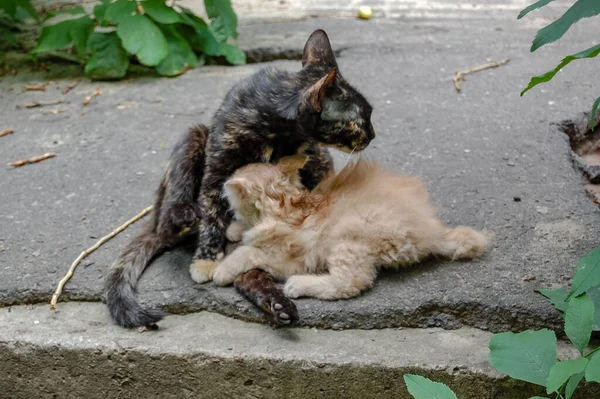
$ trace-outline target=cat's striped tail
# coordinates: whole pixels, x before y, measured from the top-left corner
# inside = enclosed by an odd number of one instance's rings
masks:
[[[135,297],[135,288],[139,278],[154,256],[164,249],[164,244],[155,232],[147,230],[130,242],[112,266],[105,280],[104,295],[111,317],[120,326],[129,328],[143,326],[152,327],[166,315],[162,311],[155,309],[145,309],[138,303]]]
[[[135,287],[145,268],[156,255],[164,249],[164,245],[158,236],[154,231],[145,231],[129,243],[115,262],[111,267],[104,284],[104,298],[111,316],[116,323],[123,327],[129,327],[152,326],[162,319],[165,315],[162,311],[155,309],[144,309],[137,301],[135,297]]]

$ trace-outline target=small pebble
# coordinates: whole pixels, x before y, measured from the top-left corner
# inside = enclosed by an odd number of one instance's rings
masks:
[[[506,165],[511,166],[515,166],[515,163],[512,161],[510,161],[506,163],[508,164]]]

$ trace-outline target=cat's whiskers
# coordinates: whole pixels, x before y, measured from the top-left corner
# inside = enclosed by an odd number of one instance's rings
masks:
[[[350,154],[349,154],[345,163],[342,169],[346,167],[350,161],[352,156],[356,149],[356,147],[354,147]]]

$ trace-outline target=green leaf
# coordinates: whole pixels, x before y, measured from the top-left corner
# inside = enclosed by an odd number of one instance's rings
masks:
[[[159,23],[166,24],[171,24],[181,22],[181,18],[179,13],[172,8],[166,5],[164,0],[146,0],[141,3],[144,10],[146,14],[150,16],[153,20]]]
[[[88,41],[88,52],[92,54],[85,67],[85,74],[92,79],[119,79],[125,76],[129,65],[129,60],[127,52],[122,46],[121,41],[115,32],[93,32]]]
[[[131,0],[118,0],[114,2],[107,5],[104,15],[105,21],[112,24],[119,24],[123,21],[128,19],[137,13],[137,7],[135,1]]]
[[[187,30],[185,26],[180,26],[180,30],[186,38],[194,50],[205,53],[205,54],[215,56],[221,55],[221,45],[210,31],[207,24],[200,18],[195,15],[189,10],[182,7],[182,12],[181,16],[184,23],[191,28]]]
[[[84,57],[86,53],[87,43],[89,37],[94,29],[94,23],[86,14],[86,16],[73,20],[73,24],[69,32],[69,34],[74,44],[77,51],[79,57]]]
[[[567,380],[572,376],[580,373],[584,371],[589,360],[585,358],[580,358],[575,360],[567,360],[556,363],[551,370],[547,382],[547,388],[546,392],[549,394],[558,391]]]
[[[533,383],[538,385],[545,386],[551,368],[556,362],[557,353],[556,348],[556,337],[554,333],[547,329],[536,331],[528,330],[517,334],[510,332],[495,334],[491,337],[489,347],[490,349],[489,360],[490,365],[499,371],[514,378]]]
[[[18,8],[22,9],[28,16],[37,21],[39,21],[39,17],[36,10],[35,9],[32,5],[29,0],[14,0],[17,7]],[[10,1],[12,0],[7,0]]]
[[[593,131],[595,127],[595,119],[598,107],[600,104],[600,97],[598,97],[594,102],[592,108],[589,125],[589,128]]]
[[[584,375],[583,371],[570,377],[565,388],[565,395],[564,399],[570,399],[580,382]]]
[[[404,378],[409,393],[416,399],[457,399],[456,395],[449,387],[442,383],[432,381],[424,377],[405,373]]]
[[[572,55],[570,55],[564,58],[559,65],[552,70],[538,76],[532,77],[528,85],[520,94],[522,96],[528,91],[532,88],[541,83],[547,82],[551,80],[560,70],[572,61],[575,60],[587,58],[593,58],[597,56],[600,52],[600,45],[598,45],[588,49]]]
[[[66,20],[56,24],[44,26],[41,33],[37,46],[32,52],[35,54],[65,49],[71,45],[74,44],[80,57],[85,54],[86,44],[89,37],[94,28],[93,22],[87,15],[79,18]]]
[[[588,290],[587,293],[594,304],[594,322],[593,331],[600,331],[600,285]]]
[[[588,382],[592,381],[600,383],[600,356],[597,351],[591,358],[585,373],[585,377]]]
[[[42,20],[46,21],[57,16],[58,15],[80,15],[85,14],[85,10],[82,7],[78,6],[77,7],[73,7],[68,9],[61,10],[53,12],[48,12]]]
[[[198,63],[198,59],[192,49],[184,38],[171,26],[163,26],[162,29],[167,41],[169,51],[167,57],[156,67],[156,71],[161,75],[166,76],[176,76],[181,74],[191,67],[195,67]]]
[[[119,24],[117,29],[117,33],[121,39],[124,48],[130,53],[136,55],[141,64],[148,66],[155,66],[161,63],[166,57],[168,53],[168,44],[163,34],[153,21],[144,15],[137,14],[123,19]]]
[[[232,8],[230,0],[205,0],[204,3],[208,17],[212,19],[211,26],[211,30],[217,39],[222,42],[226,41],[228,37],[237,38],[237,17]]]
[[[550,300],[550,302],[554,305],[557,310],[563,312],[567,309],[568,305],[565,301],[568,295],[564,288],[559,288],[555,289],[540,289],[536,291],[541,294]]]
[[[596,247],[587,255],[578,262],[576,272],[572,284],[571,290],[568,297],[578,296],[593,287],[600,285],[600,247]]]
[[[539,30],[532,44],[530,52],[532,52],[545,45],[553,42],[561,38],[573,24],[579,21],[580,19],[592,17],[600,13],[600,1],[594,0],[579,0],[574,4],[558,19],[547,26]]]
[[[518,19],[520,19],[526,15],[530,12],[537,9],[541,8],[545,6],[555,0],[540,0],[535,3],[527,7],[520,12],[517,18]]]
[[[579,351],[582,355],[585,348],[589,342],[593,326],[594,309],[594,305],[588,294],[584,294],[577,297],[572,297],[568,302],[569,306],[565,313],[565,332],[573,344]]]
[[[105,19],[105,15],[107,7],[108,7],[107,4],[97,4],[99,5],[95,5],[93,9],[93,13],[96,19],[97,23],[101,26],[108,26],[109,24],[107,20]]]
[[[234,65],[240,65],[246,63],[246,54],[242,51],[236,47],[227,43],[221,43],[221,54],[225,57],[228,62]]]
[[[0,0],[0,10],[4,10],[7,15],[13,18],[14,18],[16,14],[17,4],[14,0]]]
[[[12,46],[17,46],[18,44],[16,37],[13,34],[9,29],[5,29],[4,27],[0,26],[0,38],[4,40],[9,44]]]

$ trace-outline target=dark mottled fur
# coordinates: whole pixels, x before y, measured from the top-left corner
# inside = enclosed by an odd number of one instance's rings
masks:
[[[338,70],[336,61],[325,31],[317,30],[310,37],[305,46],[301,71],[294,73],[280,71],[273,68],[263,69],[235,86],[229,91],[214,117],[207,149],[207,162],[200,195],[200,201],[204,211],[195,259],[214,260],[223,249],[225,241],[225,231],[231,217],[228,213],[228,204],[221,194],[224,181],[238,168],[253,162],[274,162],[282,157],[300,152],[310,153],[311,159],[301,174],[303,184],[309,189],[313,189],[333,164],[327,150],[317,145],[331,146],[348,151],[364,149],[375,136],[370,120],[372,109],[364,97],[344,80]]]
[[[238,276],[234,282],[235,289],[252,303],[259,307],[267,313],[272,315],[274,320],[279,324],[290,325],[299,320],[298,312],[295,304],[283,293],[282,289],[278,287],[273,276],[269,273],[259,269],[254,269]]]
[[[228,93],[214,117],[207,143],[205,127],[191,131],[189,136],[175,148],[167,171],[157,193],[156,212],[148,228],[127,247],[113,266],[105,282],[105,296],[111,315],[117,324],[125,327],[151,326],[163,317],[160,312],[143,309],[134,299],[134,287],[139,277],[151,259],[163,249],[180,241],[183,234],[198,225],[198,215],[202,220],[199,232],[199,244],[194,259],[213,261],[224,248],[226,228],[231,218],[227,201],[222,196],[223,183],[236,169],[253,162],[274,162],[284,156],[303,152],[311,157],[301,172],[302,184],[313,189],[334,166],[328,150],[320,146],[330,146],[347,151],[364,149],[375,136],[370,120],[372,108],[362,95],[348,84],[339,73],[334,55],[325,32],[319,29],[313,33],[306,43],[301,70],[295,74],[268,68],[260,71],[234,86]],[[253,275],[258,278],[262,272]]]
[[[135,299],[135,286],[140,276],[153,257],[168,247],[178,243],[188,233],[197,229],[200,218],[200,209],[196,203],[204,168],[204,155],[209,129],[203,125],[191,127],[185,136],[175,147],[172,153],[169,165],[157,191],[151,220],[134,240],[130,242],[112,266],[105,280],[104,296],[110,313],[115,322],[124,327],[151,326],[163,317],[163,312],[156,310],[142,308]]]

